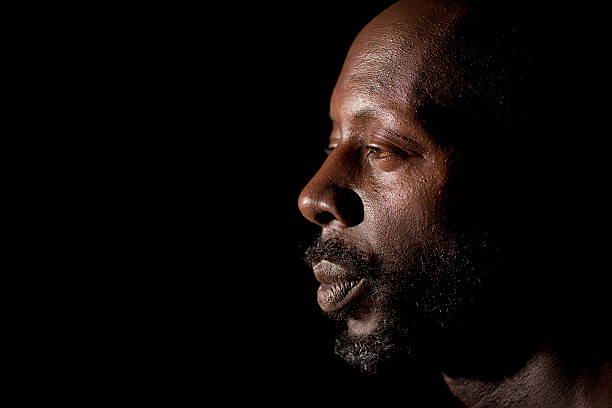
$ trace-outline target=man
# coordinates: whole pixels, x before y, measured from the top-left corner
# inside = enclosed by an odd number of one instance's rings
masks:
[[[322,310],[339,323],[336,353],[367,373],[407,367],[416,360],[438,368],[451,392],[468,407],[503,406],[612,407],[612,369],[609,340],[604,331],[608,303],[606,293],[597,291],[602,270],[589,261],[597,252],[583,221],[594,208],[583,199],[594,179],[578,174],[603,174],[577,154],[576,131],[589,129],[587,121],[577,119],[585,105],[570,103],[583,90],[562,79],[576,66],[554,47],[556,38],[538,30],[540,20],[523,18],[527,12],[517,6],[474,4],[461,1],[400,1],[380,14],[361,31],[353,43],[331,97],[330,114],[333,124],[326,161],[301,193],[298,206],[305,217],[322,228],[321,236],[307,251],[306,258],[320,284],[316,298]]]

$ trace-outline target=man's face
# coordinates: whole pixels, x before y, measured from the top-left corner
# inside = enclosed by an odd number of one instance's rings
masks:
[[[418,89],[422,89],[427,61],[425,55],[433,49],[429,40],[408,26],[393,26],[394,16],[390,13],[375,20],[362,32],[353,44],[331,98],[330,113],[333,125],[328,147],[331,151],[320,169],[304,189],[299,200],[300,210],[306,218],[322,227],[321,238],[306,254],[321,285],[316,296],[320,307],[344,325],[337,346],[337,352],[353,363],[367,370],[375,368],[377,361],[400,349],[413,349],[418,340],[432,336],[449,323],[471,299],[483,270],[473,265],[486,243],[483,237],[449,229],[449,184],[454,166],[452,150],[437,143],[425,129],[416,110]],[[437,26],[443,28],[451,23],[440,16]]]

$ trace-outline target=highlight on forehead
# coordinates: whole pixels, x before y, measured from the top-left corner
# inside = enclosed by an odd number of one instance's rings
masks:
[[[446,2],[400,1],[384,11],[365,27],[356,38],[348,54],[342,73],[343,79],[352,85],[358,82],[362,85],[367,84],[367,91],[380,90],[396,92],[409,85],[416,79],[416,73],[420,72],[425,64],[442,63],[433,61],[444,57],[444,48],[452,39],[452,34],[457,23],[468,9],[460,2]]]
[[[428,134],[439,141],[448,136],[467,135],[472,138],[511,131],[509,125],[520,124],[511,116],[529,106],[529,98],[525,98],[528,83],[522,77],[529,63],[524,52],[527,38],[515,29],[518,19],[501,6],[504,2],[491,4],[444,1],[400,1],[383,12],[361,31],[349,51],[334,94],[349,95],[369,101],[392,101],[404,115],[414,116]]]

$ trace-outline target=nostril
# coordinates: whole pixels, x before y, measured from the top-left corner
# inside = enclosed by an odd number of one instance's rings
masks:
[[[333,198],[329,201],[329,205],[321,206],[314,215],[314,221],[320,225],[324,226],[336,220],[345,227],[351,227],[359,224],[363,221],[364,215],[364,209],[360,196],[350,189],[340,189],[334,193]]]
[[[364,218],[364,206],[360,195],[350,188],[344,188],[332,183],[326,182],[315,182],[311,181],[302,192],[298,200],[298,205],[302,215],[310,221],[320,226],[324,227],[331,223],[337,222],[339,227],[347,228],[360,224]]]
[[[314,218],[317,223],[324,225],[326,225],[332,221],[337,218],[330,212],[328,211],[324,211],[317,213]]]
[[[339,214],[342,219],[342,221],[347,227],[360,224],[364,218],[364,209],[362,201],[360,197],[356,192],[349,189],[345,189],[338,192],[336,199],[336,204],[339,210]]]

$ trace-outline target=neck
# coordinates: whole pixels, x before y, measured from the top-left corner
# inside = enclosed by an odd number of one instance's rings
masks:
[[[608,362],[594,371],[585,370],[578,372],[568,369],[566,365],[557,355],[549,350],[544,350],[534,354],[520,370],[513,374],[497,380],[484,380],[444,374],[444,378],[452,393],[469,408],[500,407],[566,407],[570,408],[603,407],[612,407],[612,362]]]

